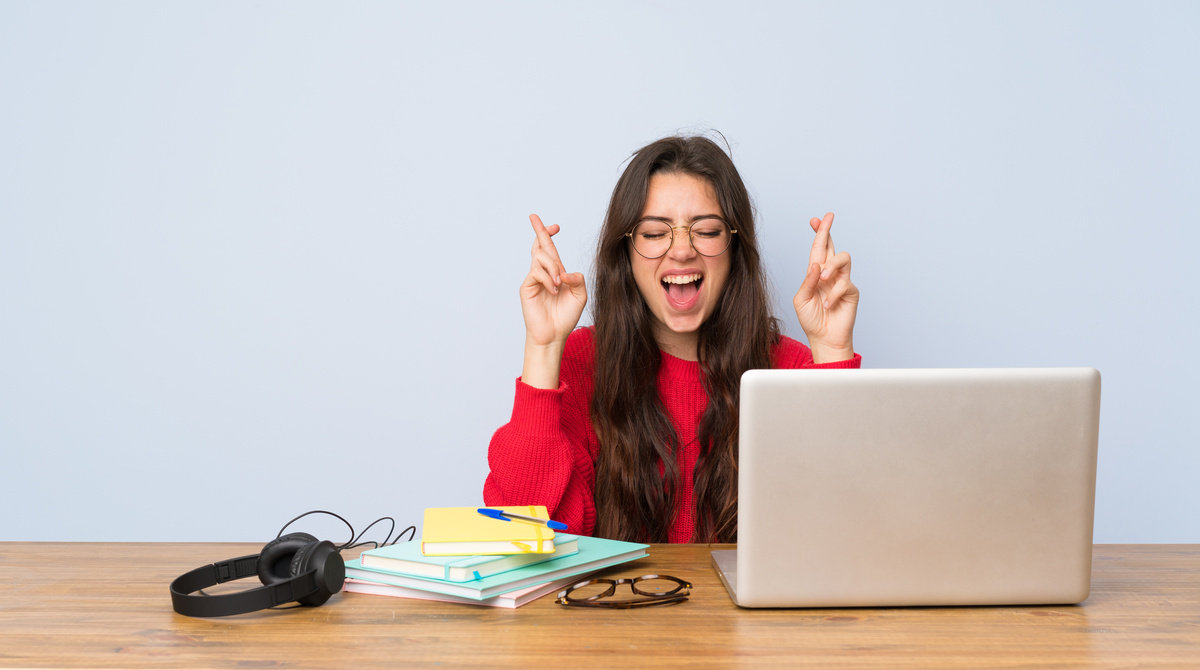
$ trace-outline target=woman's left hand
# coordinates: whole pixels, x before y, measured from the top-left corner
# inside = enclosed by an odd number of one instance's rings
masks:
[[[859,291],[850,281],[851,259],[847,252],[836,253],[830,234],[834,213],[827,213],[822,219],[814,218],[809,222],[816,234],[811,249],[807,274],[793,302],[801,327],[805,332],[816,363],[827,363],[854,358],[852,336],[859,298]]]

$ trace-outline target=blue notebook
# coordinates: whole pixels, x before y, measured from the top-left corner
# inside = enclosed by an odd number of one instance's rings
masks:
[[[557,532],[553,539],[555,552],[499,555],[455,556],[427,556],[422,553],[422,542],[412,541],[363,551],[360,558],[362,568],[382,570],[410,576],[430,578],[453,582],[461,582],[484,578],[518,568],[575,554],[578,550],[577,536]]]
[[[465,582],[454,582],[438,579],[417,577],[380,570],[364,569],[359,558],[346,562],[346,576],[355,579],[481,600],[536,584],[571,576],[581,575],[646,556],[649,545],[582,536],[577,536],[578,553],[514,569],[482,579]]]

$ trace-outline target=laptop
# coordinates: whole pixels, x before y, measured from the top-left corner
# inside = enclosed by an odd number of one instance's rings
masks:
[[[997,369],[752,370],[741,379],[738,539],[737,550],[712,551],[712,561],[735,604],[744,607],[867,607],[1068,604],[1084,601],[1089,595],[1100,397],[1100,373],[1092,368]]]

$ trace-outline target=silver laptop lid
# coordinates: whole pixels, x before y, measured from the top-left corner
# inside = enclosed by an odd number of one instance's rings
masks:
[[[736,560],[736,603],[748,607],[810,607],[1075,603],[1089,593],[1100,392],[1100,374],[1092,368],[848,370],[755,370],[742,376],[739,473],[739,539]]]

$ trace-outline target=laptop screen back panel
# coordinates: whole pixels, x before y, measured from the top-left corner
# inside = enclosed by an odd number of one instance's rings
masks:
[[[1100,387],[1098,372],[1089,368],[1049,369],[861,370],[748,371],[742,381],[739,471],[739,538],[736,573],[738,604],[750,607],[821,607],[1075,603],[1089,593]]]

